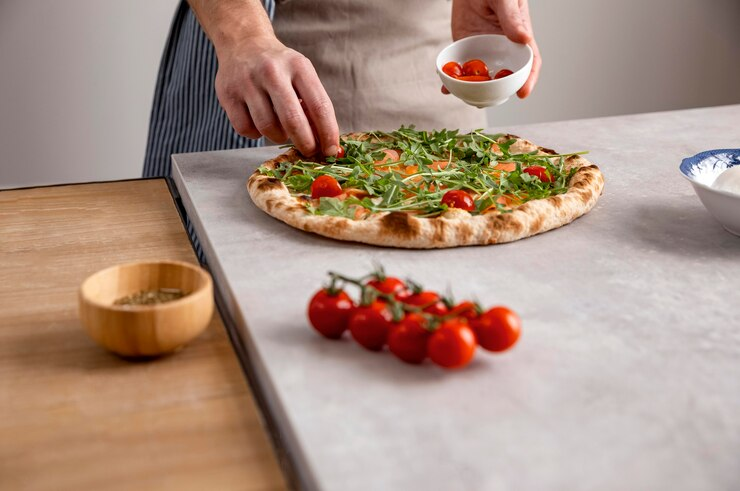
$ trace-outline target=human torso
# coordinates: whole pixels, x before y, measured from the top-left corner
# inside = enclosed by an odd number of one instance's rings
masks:
[[[471,129],[485,126],[485,112],[466,105],[454,97],[442,95],[434,63],[438,52],[450,41],[450,2],[446,0],[375,0],[371,1],[349,0],[278,0],[275,13],[274,26],[276,34],[282,42],[302,53],[312,61],[334,105],[341,132],[348,132],[378,129],[389,130],[404,124],[415,124],[418,128],[429,129],[452,128]]]

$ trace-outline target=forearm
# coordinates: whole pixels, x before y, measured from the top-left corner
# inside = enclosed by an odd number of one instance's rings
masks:
[[[187,0],[190,6],[207,35],[214,45],[218,56],[225,52],[240,49],[251,44],[258,43],[262,40],[275,37],[272,26],[263,6],[259,0]]]

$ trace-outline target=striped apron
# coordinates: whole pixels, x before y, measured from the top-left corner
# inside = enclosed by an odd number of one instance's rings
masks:
[[[171,177],[171,154],[263,146],[264,139],[251,139],[240,136],[232,128],[225,112],[218,103],[214,85],[217,69],[217,61],[214,48],[202,29],[187,2],[182,0],[176,11],[162,57],[156,83],[143,168],[143,177]],[[202,264],[206,263],[202,248],[191,221],[185,216],[185,225],[197,257]],[[274,13],[274,0],[262,0],[271,19]]]
[[[197,152],[260,146],[263,139],[254,140],[240,136],[232,128],[226,114],[220,106],[215,91],[214,84],[217,68],[217,61],[214,48],[202,29],[187,2],[183,1],[179,5],[172,23],[161,62],[155,89],[142,177],[170,176],[170,155],[178,153]],[[274,12],[274,0],[263,0],[267,11],[271,18]]]

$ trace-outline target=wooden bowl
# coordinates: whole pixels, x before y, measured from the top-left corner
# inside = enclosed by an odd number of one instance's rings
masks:
[[[81,321],[87,332],[94,340],[109,350],[123,356],[131,357],[160,355],[174,351],[199,335],[208,325],[213,313],[213,287],[211,277],[204,269],[189,263],[174,261],[140,262],[114,266],[100,271],[87,278],[82,284],[79,291],[79,312]],[[116,300],[143,291],[156,290],[160,288],[178,289],[185,293],[183,297],[169,302],[147,305],[113,305]]]

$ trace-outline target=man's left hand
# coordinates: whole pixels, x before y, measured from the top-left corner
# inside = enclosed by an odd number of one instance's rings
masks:
[[[452,35],[454,41],[470,36],[484,34],[504,34],[512,41],[523,44],[527,44],[532,48],[534,56],[530,76],[517,93],[520,98],[525,98],[531,93],[537,81],[541,66],[541,56],[533,32],[527,0],[453,0],[451,21]],[[443,92],[447,91],[443,86]]]

